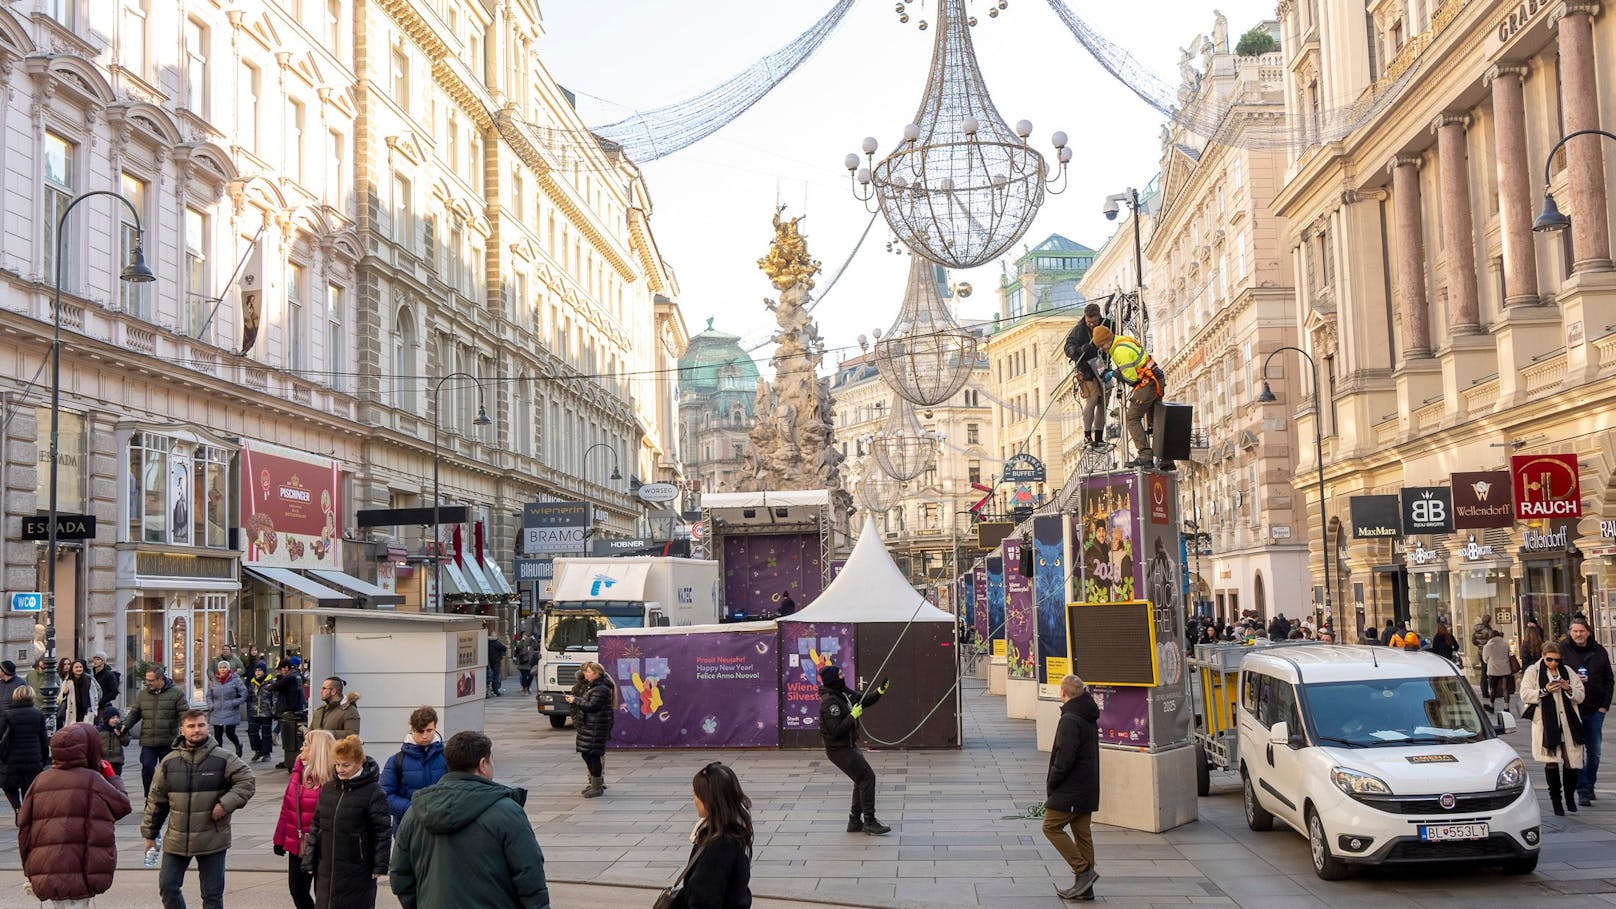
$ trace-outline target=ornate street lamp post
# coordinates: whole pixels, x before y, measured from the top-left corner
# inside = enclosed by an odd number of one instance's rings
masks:
[[[1607,139],[1616,140],[1616,134],[1598,129],[1585,129],[1571,132],[1559,140],[1546,156],[1544,168],[1544,208],[1535,220],[1532,229],[1537,232],[1557,232],[1570,228],[1572,223],[1570,218],[1561,213],[1550,189],[1551,167],[1554,156],[1570,139],[1585,135],[1597,135]],[[1594,213],[1602,217],[1604,213]]]
[[[455,372],[442,377],[434,384],[432,392],[433,430],[433,578],[437,612],[443,612],[443,594],[441,584],[441,566],[442,562],[440,520],[440,448],[439,441],[440,413],[438,400],[442,385],[450,379],[459,378],[468,379],[477,386],[479,397],[478,412],[471,425],[480,427],[492,425],[484,404],[484,389],[479,379],[466,372]]]
[[[1268,366],[1274,356],[1283,351],[1294,351],[1308,363],[1312,372],[1314,394],[1313,400],[1317,481],[1320,509],[1320,539],[1324,568],[1324,601],[1325,613],[1330,619],[1338,641],[1344,640],[1343,622],[1337,619],[1333,609],[1330,551],[1331,547],[1328,535],[1328,516],[1325,492],[1324,463],[1322,449],[1322,397],[1325,391],[1320,384],[1317,364],[1313,357],[1298,347],[1286,345],[1275,349],[1265,358],[1261,372],[1263,379],[1261,391],[1256,401],[1261,404],[1272,403],[1277,400],[1266,377]]]
[[[97,196],[109,196],[117,199],[129,210],[134,221],[136,242],[129,261],[120,272],[120,280],[135,284],[152,283],[156,277],[145,262],[142,246],[143,230],[139,211],[127,198],[109,189],[85,192],[73,198],[57,218],[55,238],[54,280],[52,313],[53,327],[51,354],[51,390],[48,482],[47,577],[45,626],[46,660],[43,689],[40,693],[48,728],[53,730],[59,684],[56,677],[55,624],[58,542],[58,489],[60,405],[61,321],[65,234],[68,217],[81,202]]]

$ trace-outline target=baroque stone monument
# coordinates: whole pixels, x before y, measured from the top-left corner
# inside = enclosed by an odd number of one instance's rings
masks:
[[[839,466],[843,458],[835,444],[829,381],[817,374],[824,355],[824,344],[806,308],[820,263],[809,256],[805,237],[800,232],[801,217],[781,219],[782,205],[773,215],[774,237],[767,254],[757,264],[780,293],[778,301],[766,298],[763,303],[774,314],[779,327],[770,340],[777,345],[772,361],[774,381],[759,380],[755,409],[756,423],[750,434],[749,475],[740,487],[745,490],[794,489],[829,489],[839,504],[850,508],[851,498],[841,487]]]

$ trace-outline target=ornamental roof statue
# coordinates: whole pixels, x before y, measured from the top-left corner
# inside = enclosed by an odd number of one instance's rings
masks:
[[[774,214],[773,221],[775,235],[767,255],[758,260],[758,265],[770,279],[776,290],[784,291],[799,283],[805,291],[814,287],[813,276],[820,271],[821,263],[808,255],[805,239],[800,232],[798,225],[803,215],[784,221],[779,217],[785,206],[781,205]]]

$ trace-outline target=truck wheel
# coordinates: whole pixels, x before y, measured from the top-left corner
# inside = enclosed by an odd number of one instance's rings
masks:
[[[567,719],[567,715],[550,715],[549,720],[553,729],[563,729],[566,725]]]
[[[1194,747],[1196,768],[1196,789],[1198,797],[1205,797],[1209,795],[1210,789],[1210,767],[1204,746],[1197,743]]]

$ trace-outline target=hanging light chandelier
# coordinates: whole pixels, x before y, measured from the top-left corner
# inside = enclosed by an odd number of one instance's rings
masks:
[[[901,494],[901,484],[885,474],[873,459],[865,460],[861,468],[857,484],[857,496],[860,505],[871,515],[883,514],[891,510],[897,503]]]
[[[871,437],[871,449],[880,468],[890,478],[902,482],[916,479],[934,464],[938,440],[936,434],[925,429],[920,422],[913,405],[899,397],[895,402],[886,425]]]
[[[955,320],[939,290],[935,265],[920,255],[912,255],[905,296],[893,325],[884,336],[879,336],[874,348],[875,363],[882,378],[899,397],[910,403],[926,407],[940,405],[954,396],[967,382],[978,361],[978,339]]]
[[[857,153],[845,157],[854,195],[871,211],[881,211],[894,232],[909,248],[951,268],[967,270],[995,259],[1026,233],[1047,192],[1058,193],[1065,185],[1066,166],[1073,155],[1063,131],[1052,134],[1058,166],[1052,178],[1044,157],[1027,143],[1033,124],[1021,119],[1012,131],[999,114],[987,90],[969,34],[975,19],[966,15],[966,0],[938,0],[936,39],[923,97],[914,121],[903,128],[903,138],[896,149],[878,162],[873,158],[879,144],[873,136],[862,140],[863,166]]]

